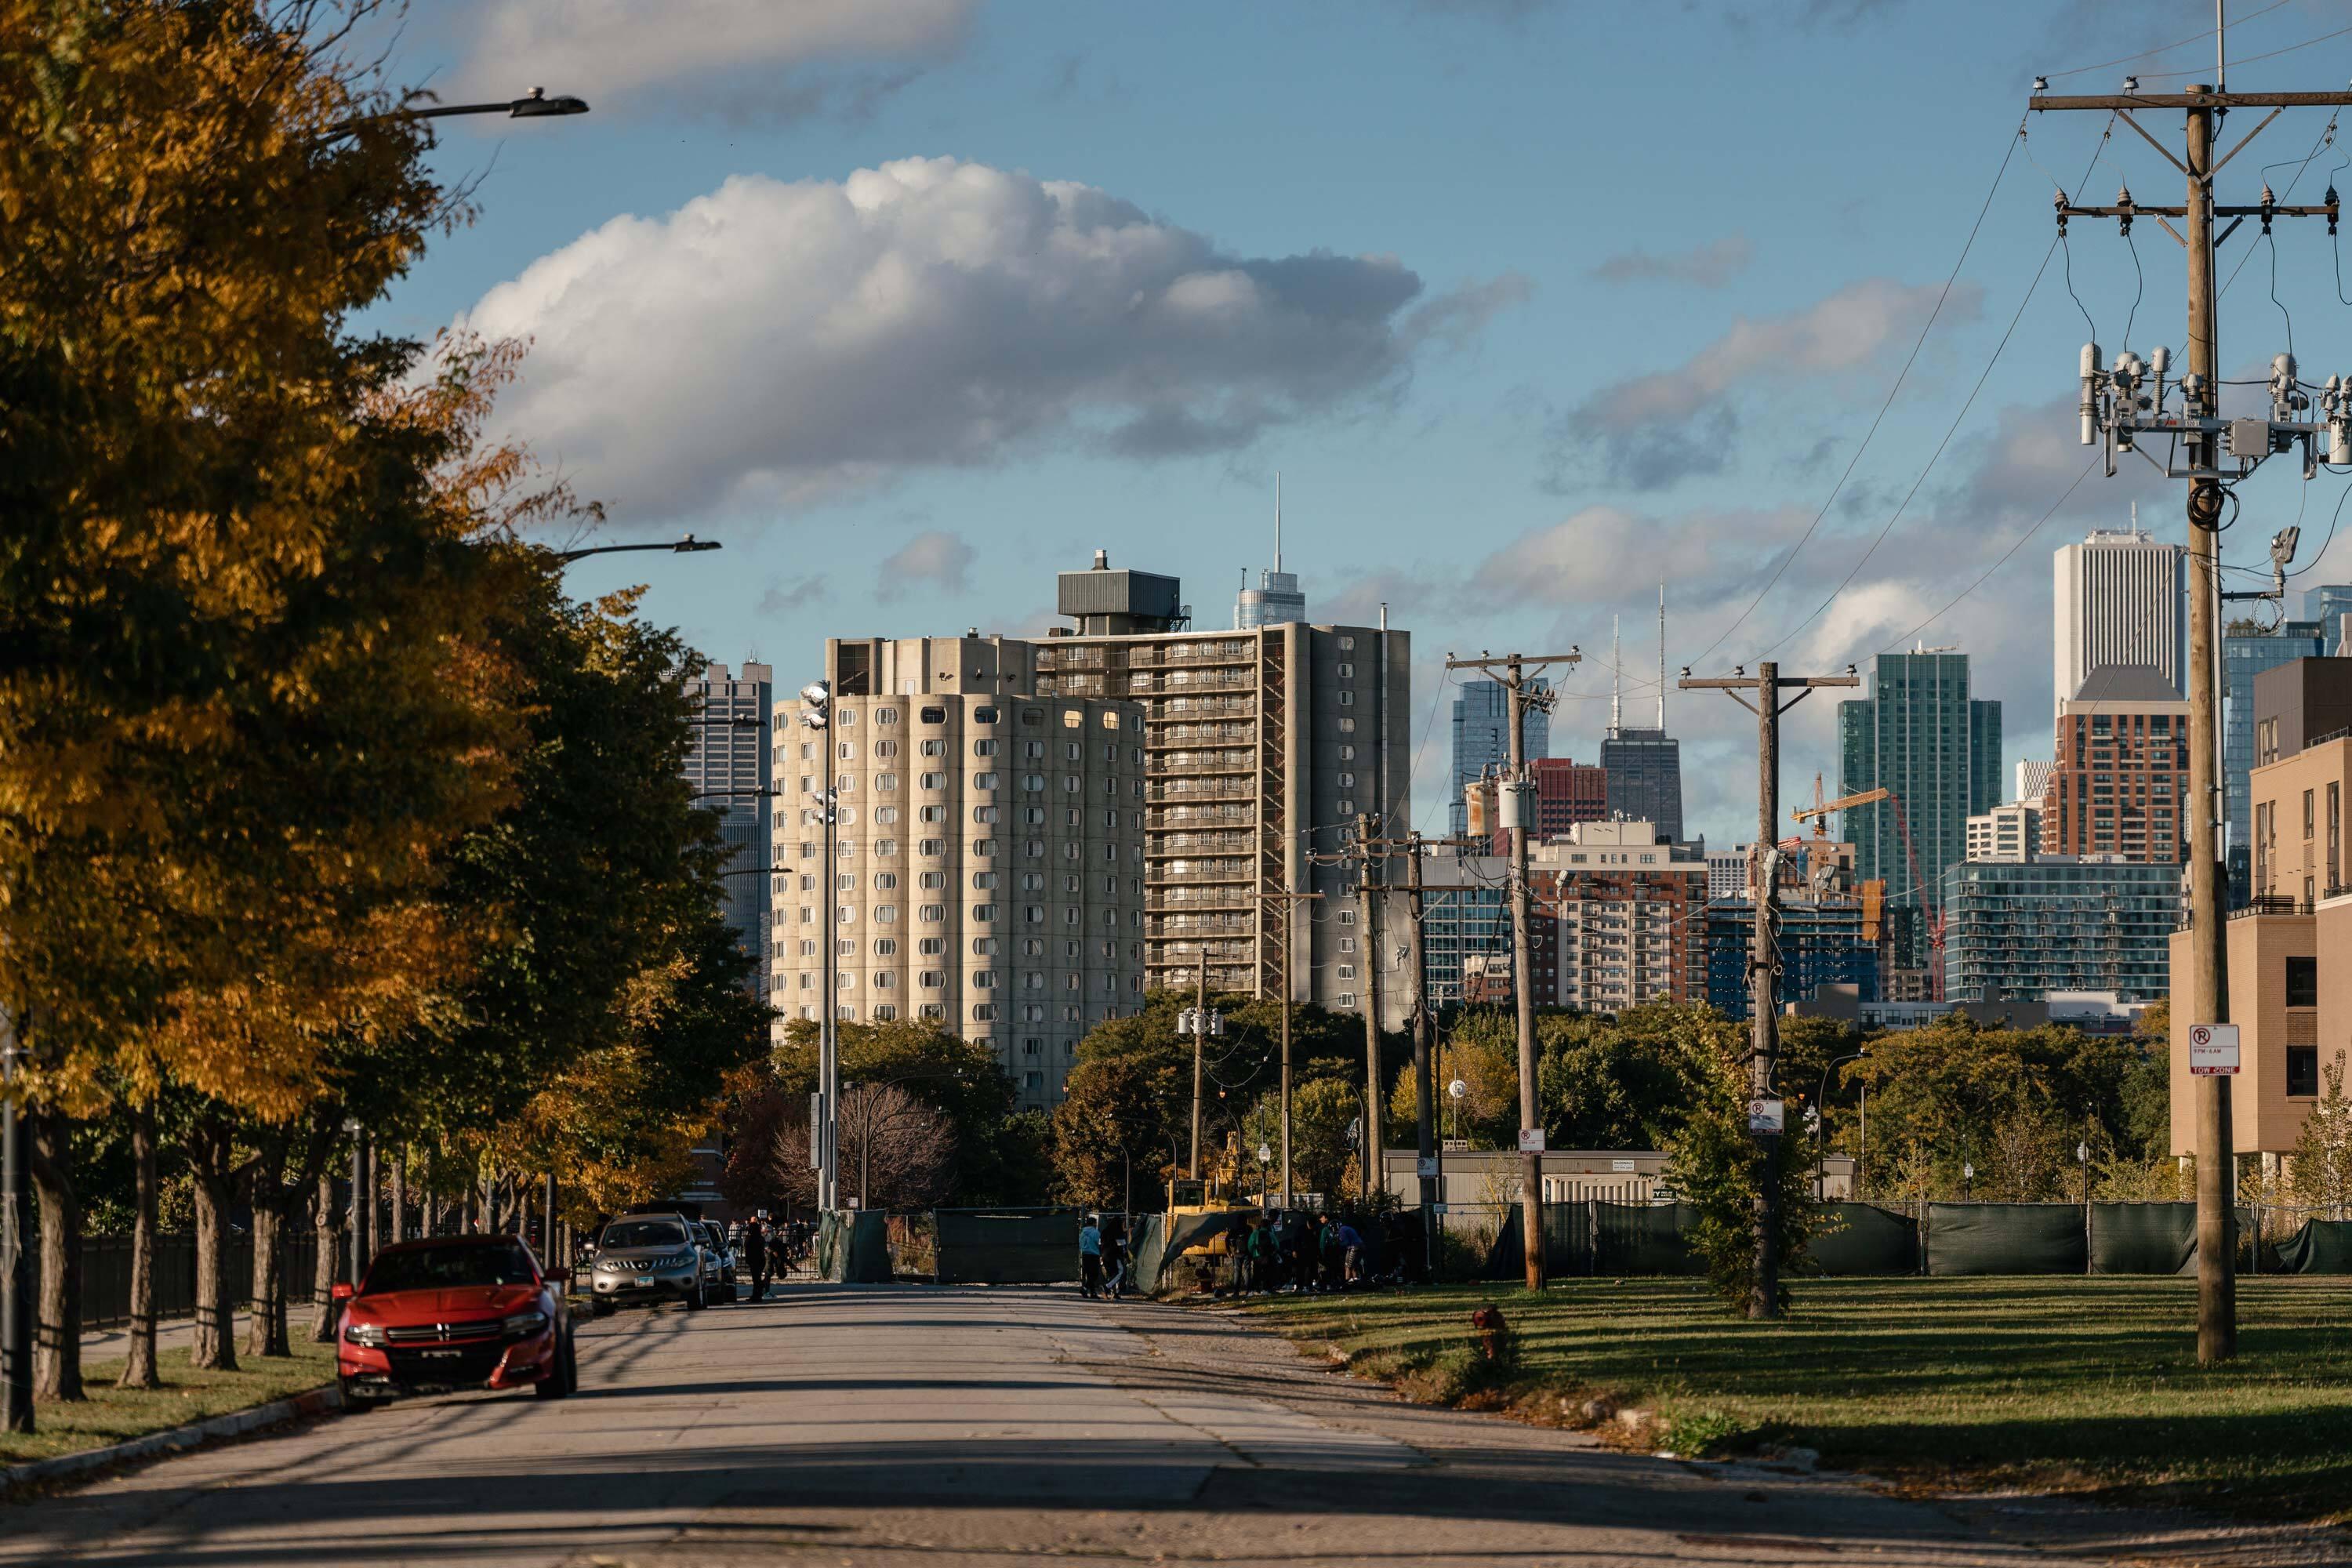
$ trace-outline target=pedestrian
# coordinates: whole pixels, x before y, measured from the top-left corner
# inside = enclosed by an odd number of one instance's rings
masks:
[[[1361,1235],[1343,1218],[1336,1227],[1340,1260],[1340,1271],[1343,1286],[1362,1283],[1365,1263],[1365,1247]]]
[[[1305,1294],[1313,1291],[1315,1263],[1314,1233],[1311,1223],[1303,1215],[1293,1214],[1286,1216],[1284,1238],[1286,1248],[1293,1288],[1297,1293]]]
[[[1256,1223],[1249,1235],[1250,1271],[1253,1288],[1259,1292],[1272,1294],[1276,1292],[1279,1283],[1280,1249],[1273,1216],[1265,1216]]]
[[[1319,1289],[1328,1291],[1339,1289],[1343,1279],[1341,1267],[1342,1254],[1338,1230],[1328,1214],[1318,1215],[1315,1239],[1319,1275]]]
[[[1103,1255],[1106,1278],[1106,1294],[1112,1300],[1122,1299],[1128,1292],[1129,1261],[1124,1228],[1114,1228],[1105,1239]]]
[[[1082,1295],[1087,1299],[1097,1299],[1104,1282],[1101,1231],[1096,1215],[1087,1215],[1078,1235]]]
[[[770,1276],[772,1257],[766,1223],[766,1211],[761,1210],[743,1228],[740,1247],[741,1260],[751,1272],[752,1286],[751,1300],[755,1302],[763,1300]]]

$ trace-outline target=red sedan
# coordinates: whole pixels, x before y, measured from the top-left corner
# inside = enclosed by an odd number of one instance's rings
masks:
[[[547,1279],[527,1245],[513,1236],[469,1236],[395,1244],[375,1256],[359,1289],[338,1283],[333,1294],[346,1304],[338,1341],[338,1372],[347,1408],[355,1409],[401,1394],[474,1388],[511,1389],[530,1384],[540,1398],[562,1398],[577,1387],[576,1358],[562,1283]]]

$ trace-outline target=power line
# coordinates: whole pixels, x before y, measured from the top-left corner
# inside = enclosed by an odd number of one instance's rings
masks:
[[[2215,36],[2217,29],[2207,29],[2201,32],[2171,43],[2117,58],[2046,74],[2043,80],[2057,80],[2093,70],[2103,69],[2147,58]],[[2281,8],[2289,0],[2273,0],[2273,4],[2238,18],[2240,26]]]
[[[2101,458],[2095,454],[2060,496],[2033,525],[2025,530],[1992,564],[1966,588],[1921,623],[1879,651],[1892,652],[1913,641],[1928,627],[1967,598],[2002,566],[2061,510],[2084,479],[2100,465]]]
[[[2241,66],[2289,54],[2352,33],[2352,26],[2345,26],[2291,46],[2228,61],[2229,64]],[[2162,73],[2144,73],[2146,80],[2162,80],[2204,74],[2206,68],[2200,67],[2189,69]]]
[[[1733,635],[1756,610],[1813,536],[1837,498],[1842,493],[1902,389],[1949,296],[2017,150],[2026,140],[2023,123],[2010,142],[1970,230],[1944,283],[1935,305],[1865,435],[1835,485],[1800,540],[1791,547],[1744,611],[1691,663],[1701,663]]]

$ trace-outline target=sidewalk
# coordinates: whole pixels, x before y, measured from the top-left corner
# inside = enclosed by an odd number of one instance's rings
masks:
[[[84,1333],[81,1339],[81,1353],[85,1363],[100,1360],[120,1359],[127,1353],[129,1332],[127,1326]],[[186,1346],[194,1334],[194,1318],[171,1320],[157,1325],[158,1352]],[[306,1301],[294,1307],[289,1315],[289,1335],[297,1341],[307,1340],[310,1320],[310,1305]],[[241,1351],[252,1315],[241,1310],[233,1318],[235,1341]]]

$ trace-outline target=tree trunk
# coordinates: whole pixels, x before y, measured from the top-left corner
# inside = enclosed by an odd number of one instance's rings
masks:
[[[389,1163],[390,1215],[386,1241],[390,1244],[395,1244],[406,1238],[407,1191],[406,1171],[407,1154],[406,1145],[394,1145]]]
[[[233,1193],[230,1133],[214,1119],[209,1119],[188,1137],[195,1223],[195,1310],[191,1346],[190,1366],[196,1369],[235,1371],[237,1365],[234,1331],[234,1304],[226,1279],[226,1253],[228,1214]]]
[[[26,1118],[30,1137],[30,1168],[37,1202],[40,1255],[37,1340],[34,1372],[35,1398],[77,1403],[85,1399],[80,1364],[82,1266],[81,1215],[73,1178],[69,1121],[60,1112],[51,1111]]]
[[[339,1272],[341,1233],[336,1224],[335,1181],[331,1170],[322,1170],[316,1179],[312,1219],[317,1246],[311,1289],[313,1313],[309,1335],[312,1343],[333,1342],[338,1313],[331,1291]]]
[[[130,1278],[130,1321],[125,1364],[117,1386],[126,1389],[152,1389],[162,1385],[156,1361],[156,1287],[155,1268],[158,1185],[154,1104],[152,1099],[142,1102],[133,1113],[134,1218]]]
[[[251,1177],[252,1246],[251,1310],[245,1351],[247,1355],[265,1357],[291,1355],[288,1329],[286,1263],[283,1244],[285,1212],[289,1194],[282,1182],[286,1153],[283,1135],[269,1133]]]

